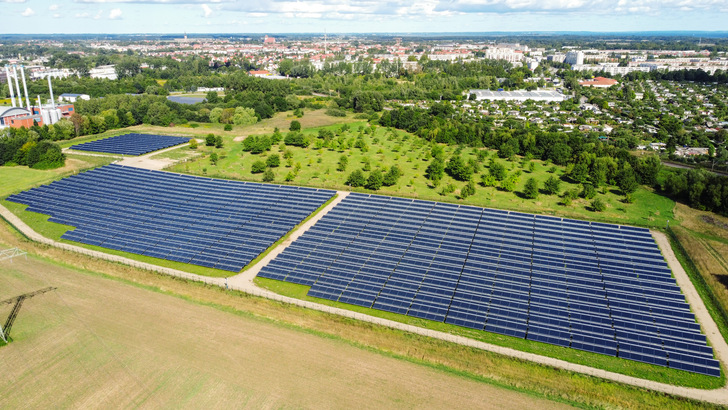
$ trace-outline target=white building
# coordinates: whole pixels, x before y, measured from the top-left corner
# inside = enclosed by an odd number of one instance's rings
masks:
[[[117,80],[118,78],[117,74],[115,70],[115,65],[103,65],[89,70],[89,74],[91,78],[100,78],[112,80]]]
[[[564,62],[565,63],[573,65],[583,65],[584,63],[584,53],[581,51],[571,51],[567,52],[565,57]]]
[[[39,69],[31,70],[30,74],[31,80],[44,79],[49,76],[52,78],[66,78],[77,73],[69,69],[43,68]]]
[[[475,94],[476,100],[505,101],[525,101],[527,100],[553,102],[560,102],[565,100],[567,96],[555,91],[525,91],[521,90],[517,91],[497,91],[470,89],[467,94]]]
[[[67,101],[71,103],[75,103],[78,99],[86,100],[90,100],[90,96],[86,94],[81,94],[63,93],[58,97],[58,101],[60,102]]]

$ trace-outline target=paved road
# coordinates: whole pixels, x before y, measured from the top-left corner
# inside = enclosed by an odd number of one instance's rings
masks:
[[[286,241],[264,258],[246,271],[229,279],[205,277],[178,270],[141,262],[119,256],[86,249],[78,246],[57,242],[42,236],[33,230],[6,208],[0,205],[0,215],[31,239],[38,242],[98,258],[122,263],[139,268],[220,286],[227,286],[231,289],[265,298],[355,319],[408,332],[439,339],[462,345],[534,362],[561,369],[584,374],[643,388],[721,405],[728,406],[728,385],[718,389],[708,390],[675,386],[607,371],[509,348],[490,344],[447,333],[418,327],[347,310],[283,296],[255,286],[253,279],[257,273],[292,242],[326,213],[349,193],[339,192],[338,198],[305,224]],[[684,270],[675,257],[665,235],[659,232],[652,232],[687,299],[694,311],[718,357],[725,367],[728,356],[728,346],[718,331],[717,326],[709,315],[706,308]]]

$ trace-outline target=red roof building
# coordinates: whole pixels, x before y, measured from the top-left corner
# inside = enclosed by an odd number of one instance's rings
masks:
[[[608,88],[619,83],[616,80],[603,77],[597,77],[593,79],[585,81],[578,83],[582,86],[587,87]]]

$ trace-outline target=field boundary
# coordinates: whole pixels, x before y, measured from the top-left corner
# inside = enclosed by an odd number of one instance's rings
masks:
[[[141,262],[126,258],[55,241],[44,237],[36,232],[6,208],[0,204],[0,215],[29,239],[47,245],[101,259],[180,278],[228,288],[255,296],[349,318],[373,324],[433,338],[461,345],[564,370],[583,374],[650,390],[707,402],[720,405],[728,406],[728,385],[712,390],[707,390],[670,385],[572,363],[566,361],[495,345],[439,331],[419,327],[330,306],[283,296],[255,286],[252,280],[230,286],[224,278],[212,278]],[[695,288],[675,256],[665,234],[652,231],[679,283],[696,313],[705,312],[699,316],[706,331],[706,335],[715,349],[719,361],[725,366],[725,361],[728,357],[728,346],[717,330],[717,326],[710,316]],[[251,267],[251,270],[261,269],[270,260],[266,258]]]

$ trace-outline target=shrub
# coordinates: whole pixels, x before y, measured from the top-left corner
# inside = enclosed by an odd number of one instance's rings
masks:
[[[448,162],[445,170],[449,175],[458,180],[463,181],[467,181],[471,179],[473,174],[473,169],[464,162],[460,156],[456,155],[451,158]]]
[[[452,193],[456,190],[456,188],[454,184],[451,183],[447,185],[441,190],[441,195],[446,195]]]
[[[361,170],[355,170],[348,176],[345,182],[348,185],[352,187],[361,187],[365,185],[367,181],[364,174]]]
[[[375,170],[370,173],[366,186],[367,189],[376,190],[380,189],[383,184],[383,177],[381,171]]]
[[[336,108],[330,108],[325,111],[326,115],[334,117],[346,117],[346,113],[344,110]]]
[[[214,146],[216,142],[216,140],[215,135],[211,133],[206,136],[205,143],[206,141],[206,146]]]
[[[218,160],[218,154],[214,152],[210,154],[210,162],[212,165],[216,165]]]
[[[545,181],[544,185],[544,189],[548,194],[555,195],[553,194],[558,194],[560,187],[560,183],[561,183],[560,179],[552,175]]]
[[[384,176],[383,185],[388,186],[392,186],[396,184],[398,179],[401,177],[402,173],[398,166],[395,163],[390,169]]]
[[[600,198],[596,198],[591,202],[591,206],[595,212],[603,212],[606,208],[606,203]]]
[[[301,129],[301,125],[299,121],[295,120],[294,120],[292,121],[291,122],[289,128],[290,131],[300,131]]]
[[[275,177],[275,175],[271,169],[266,169],[263,175],[263,176],[262,180],[265,182],[270,182],[274,181]]]
[[[224,126],[224,130],[227,131],[231,131],[233,130],[233,126],[231,124],[227,124]]]
[[[189,143],[189,149],[196,150],[198,147],[198,143],[196,139],[194,138],[192,138]]]
[[[586,199],[591,199],[595,197],[597,193],[596,194],[596,190],[593,185],[589,184],[584,184],[583,189],[580,196]]]
[[[531,199],[535,199],[538,197],[539,191],[538,182],[533,178],[529,178],[526,182],[524,188],[524,194],[527,198]]]
[[[258,160],[253,163],[251,167],[251,173],[255,174],[264,172],[266,168],[266,164],[263,160]]]
[[[272,168],[281,166],[280,165],[280,156],[277,154],[272,154],[267,157],[266,161],[266,165]]]
[[[303,148],[308,147],[309,143],[308,139],[300,132],[296,131],[292,131],[285,135],[284,141],[286,145],[302,147]]]
[[[222,148],[223,146],[223,141],[222,136],[216,136],[215,141],[215,147],[218,148]]]
[[[464,199],[475,194],[475,185],[474,181],[471,180],[461,189],[460,196],[463,200]]]
[[[341,172],[345,171],[348,164],[348,158],[344,155],[342,155],[339,160],[337,164],[337,168],[336,169]]]

